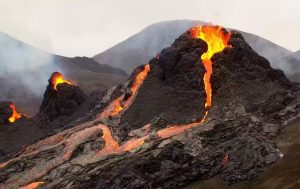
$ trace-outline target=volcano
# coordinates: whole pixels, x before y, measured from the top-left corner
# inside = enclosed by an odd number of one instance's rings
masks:
[[[60,116],[67,116],[72,114],[85,100],[86,96],[80,88],[72,83],[72,81],[66,80],[60,72],[54,72],[49,79],[49,83],[45,92],[38,116],[42,120],[49,120],[51,121]]]
[[[192,182],[219,176],[229,184],[257,177],[266,167],[276,162],[280,157],[280,153],[271,139],[280,133],[286,124],[297,116],[300,107],[298,86],[287,79],[282,71],[272,69],[268,60],[255,52],[238,32],[229,32],[218,26],[204,26],[192,28],[183,34],[169,47],[164,49],[148,63],[136,68],[126,82],[110,89],[93,104],[93,108],[73,127],[39,141],[27,147],[13,158],[0,164],[0,188],[14,188],[39,185],[45,188],[180,188]],[[50,81],[47,89],[57,93],[60,89],[59,85],[55,91]],[[62,86],[71,84],[63,83]]]

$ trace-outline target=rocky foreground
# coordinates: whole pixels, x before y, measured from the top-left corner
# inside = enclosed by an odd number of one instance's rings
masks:
[[[229,184],[243,180],[256,178],[264,168],[274,163],[281,157],[281,153],[270,139],[278,135],[288,122],[296,118],[300,107],[298,86],[290,82],[281,71],[272,69],[268,61],[254,52],[239,33],[233,32],[229,41],[229,46],[212,57],[213,71],[211,82],[213,94],[211,107],[205,117],[206,90],[203,81],[205,69],[201,61],[201,55],[206,52],[208,47],[205,41],[192,37],[188,31],[174,41],[172,46],[165,49],[147,64],[136,69],[127,82],[112,89],[98,99],[92,111],[69,125],[69,129],[65,130],[27,147],[12,159],[0,165],[0,188],[19,188],[37,182],[42,182],[40,188],[179,188],[187,185],[192,182],[219,176]]]

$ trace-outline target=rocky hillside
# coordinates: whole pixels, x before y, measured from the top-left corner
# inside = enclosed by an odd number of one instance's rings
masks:
[[[283,62],[287,63],[286,64],[286,69],[288,69],[290,74],[290,78],[291,80],[296,82],[300,82],[300,51],[298,51],[285,57]]]

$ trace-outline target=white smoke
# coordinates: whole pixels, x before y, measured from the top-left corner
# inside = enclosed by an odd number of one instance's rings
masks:
[[[27,101],[30,106],[30,102],[35,102],[37,104],[36,99],[40,100],[42,97],[48,83],[48,80],[52,72],[57,71],[61,71],[58,67],[54,60],[54,56],[48,53],[38,50],[23,43],[3,33],[0,33],[0,97],[0,101],[16,101],[22,103],[22,107],[28,105],[23,103]]]

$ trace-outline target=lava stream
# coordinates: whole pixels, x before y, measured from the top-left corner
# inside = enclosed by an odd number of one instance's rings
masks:
[[[150,70],[150,68],[149,64],[145,64],[143,70],[138,73],[134,79],[134,80],[130,88],[131,92],[131,95],[124,103],[123,100],[125,96],[123,95],[122,95],[111,102],[107,107],[100,115],[101,118],[105,118],[109,116],[115,116],[117,115],[125,109],[129,107],[132,102],[134,97],[135,97],[137,92],[139,88],[142,84],[146,78]]]
[[[203,79],[205,86],[206,96],[206,99],[205,108],[207,112],[211,106],[212,100],[212,99],[211,76],[213,71],[212,66],[213,62],[211,60],[214,54],[215,54],[222,51],[227,47],[231,47],[228,45],[229,38],[230,40],[231,33],[226,33],[224,32],[224,28],[219,26],[201,26],[197,27],[194,27],[190,29],[190,34],[195,38],[199,38],[203,40],[207,43],[208,48],[206,53],[202,54],[201,59],[206,71]]]
[[[9,122],[12,123],[21,118],[23,116],[21,114],[17,112],[14,104],[12,103],[10,103],[10,109],[12,110],[12,114],[10,118],[9,117]]]

